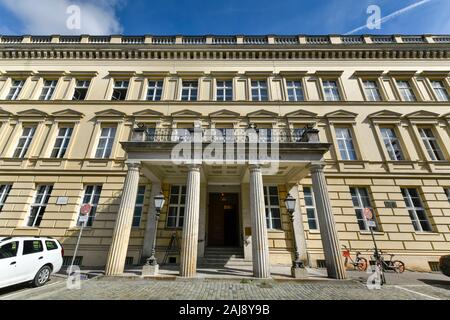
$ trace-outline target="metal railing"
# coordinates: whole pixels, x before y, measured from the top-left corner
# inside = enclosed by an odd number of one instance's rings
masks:
[[[295,143],[318,142],[318,130],[310,128],[300,129],[209,129],[178,129],[156,128],[135,128],[130,142],[150,142],[165,143],[194,142],[210,143],[214,142],[219,143],[246,143],[250,142],[267,143]]]

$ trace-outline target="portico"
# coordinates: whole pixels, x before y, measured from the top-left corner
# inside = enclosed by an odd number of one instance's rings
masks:
[[[266,185],[284,186],[287,191],[295,194],[296,186],[301,178],[311,175],[312,179],[329,278],[345,279],[345,271],[340,255],[339,242],[324,177],[322,160],[330,145],[316,140],[292,141],[278,141],[276,145],[279,162],[271,161],[252,158],[251,150],[240,153],[238,144],[232,144],[236,155],[233,159],[223,156],[223,162],[206,160],[200,156],[210,145],[203,142],[196,146],[193,142],[190,156],[174,164],[173,151],[180,143],[175,141],[159,141],[145,138],[121,143],[128,154],[129,167],[115,229],[114,239],[110,250],[115,254],[109,254],[106,271],[109,276],[123,273],[129,234],[126,229],[131,227],[130,213],[132,217],[133,206],[126,205],[126,200],[137,196],[130,191],[138,189],[138,180],[127,177],[135,176],[136,168],[152,182],[152,194],[161,192],[161,185],[185,185],[185,192],[180,191],[181,196],[185,198],[181,236],[180,277],[195,277],[198,257],[202,257],[210,239],[208,221],[211,217],[210,212],[214,207],[209,203],[210,195],[220,190],[235,190],[234,194],[238,197],[237,221],[238,225],[238,243],[244,253],[245,260],[252,261],[254,278],[270,278],[270,250],[268,241],[267,206],[265,199],[270,196],[265,189]],[[296,246],[300,257],[304,257],[306,248],[299,212],[294,212],[294,230],[280,218],[280,224],[286,233],[295,232]],[[149,220],[144,243],[144,256],[149,254],[155,229]],[[268,149],[273,147],[270,143]],[[282,204],[282,199],[277,199]],[[239,154],[245,155],[239,158]]]

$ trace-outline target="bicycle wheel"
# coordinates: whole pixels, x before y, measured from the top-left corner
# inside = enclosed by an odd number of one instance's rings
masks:
[[[359,260],[357,262],[357,269],[360,271],[366,271],[368,267],[368,263],[366,259],[364,258],[359,258]]]
[[[392,266],[393,264],[393,268],[396,273],[403,273],[405,270],[405,265],[402,261],[396,260],[397,261],[393,261]]]

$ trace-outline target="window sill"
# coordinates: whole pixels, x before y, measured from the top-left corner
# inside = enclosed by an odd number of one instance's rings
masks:
[[[308,230],[310,234],[320,234],[320,230]]]
[[[41,229],[38,227],[34,227],[22,226],[20,227],[16,227],[15,230],[25,230],[30,231],[28,230],[33,230],[37,231]]]
[[[281,229],[268,229],[267,232],[278,233],[284,233],[285,231]]]
[[[440,233],[433,231],[415,231],[414,234],[419,235],[440,235]]]
[[[360,231],[358,232],[362,235],[371,235],[371,232],[369,231]],[[382,231],[374,231],[373,234],[376,235],[383,235],[386,233]]]

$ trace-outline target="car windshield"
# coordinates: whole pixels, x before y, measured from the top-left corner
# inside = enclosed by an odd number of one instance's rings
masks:
[[[17,255],[18,247],[18,242],[10,242],[0,247],[0,259],[3,259],[15,257]]]

